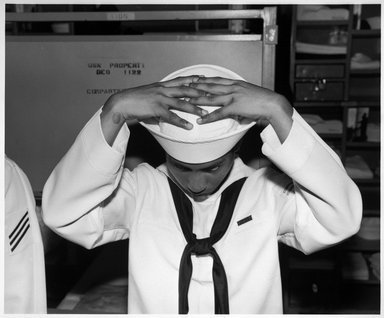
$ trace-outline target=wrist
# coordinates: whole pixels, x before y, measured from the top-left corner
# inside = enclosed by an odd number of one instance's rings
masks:
[[[289,102],[283,95],[277,94],[276,94],[272,100],[271,98],[268,108],[267,120],[270,123],[276,122],[286,117],[291,118],[293,113],[293,109]]]
[[[283,143],[288,135],[292,126],[293,121],[292,119],[293,109],[288,100],[284,96],[277,94],[275,98],[271,104],[270,103],[269,110],[268,121],[272,126],[277,134],[281,142]]]
[[[102,111],[106,114],[110,115],[120,113],[122,113],[120,109],[120,102],[119,93],[111,95],[108,99],[107,99],[102,108]]]

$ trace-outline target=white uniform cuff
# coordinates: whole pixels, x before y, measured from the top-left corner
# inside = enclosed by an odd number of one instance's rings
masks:
[[[307,160],[313,149],[315,144],[314,136],[308,132],[308,130],[304,128],[299,119],[300,115],[294,110],[292,117],[293,123],[290,131],[286,139],[282,145],[276,133],[271,125],[269,125],[262,131],[261,136],[263,143],[262,150],[263,154],[269,158],[272,162],[289,175],[300,169]]]
[[[112,147],[107,143],[102,132],[100,115],[101,111],[100,108],[94,116],[93,116],[84,129],[81,136],[85,151],[89,161],[95,169],[105,174],[115,174],[119,169],[123,163],[130,133],[126,124],[123,125],[116,138],[112,146]]]

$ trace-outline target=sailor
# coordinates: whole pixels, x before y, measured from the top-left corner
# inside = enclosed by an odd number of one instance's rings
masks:
[[[157,83],[125,90],[112,95],[85,126],[68,152],[55,168],[44,187],[43,202],[43,214],[46,224],[63,237],[87,248],[93,248],[112,241],[129,239],[129,278],[128,313],[155,314],[199,313],[206,314],[279,314],[283,312],[278,243],[282,242],[307,254],[336,244],[358,231],[362,214],[362,201],[358,188],[347,175],[338,157],[310,127],[284,97],[272,91],[247,82],[237,74],[220,66],[210,65],[195,65],[176,71]],[[123,168],[130,133],[125,121],[137,119],[156,139],[167,153],[165,163],[156,168],[143,162],[132,171]],[[266,125],[261,134],[263,153],[273,164],[256,170],[244,164],[238,154],[242,137],[255,124]]]

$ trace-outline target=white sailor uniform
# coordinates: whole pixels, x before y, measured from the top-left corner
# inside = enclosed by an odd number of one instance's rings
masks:
[[[5,229],[4,254],[5,258],[4,277],[4,311],[8,314],[42,314],[47,312],[45,274],[44,251],[40,229],[35,209],[35,201],[31,186],[26,175],[12,160],[5,156]]]
[[[236,159],[229,176],[219,190],[203,202],[191,202],[193,209],[193,232],[199,240],[209,236],[220,202],[221,194],[233,182],[246,177],[227,230],[222,237],[214,246],[225,269],[228,285],[229,310],[231,314],[282,314],[282,295],[278,251],[279,241],[307,253],[315,251],[337,243],[358,231],[362,212],[361,196],[357,187],[347,175],[337,156],[315,133],[294,110],[292,129],[282,145],[272,127],[268,125],[262,132],[263,152],[279,169],[268,167],[255,170],[245,165],[240,159]],[[104,139],[98,111],[81,132],[73,145],[51,174],[44,188],[43,197],[43,218],[47,225],[60,235],[87,248],[92,248],[115,240],[130,239],[128,313],[178,314],[178,289],[180,260],[187,243],[179,221],[168,182],[166,165],[162,165],[156,169],[146,164],[142,164],[132,171],[123,168],[124,158],[129,137],[129,129],[124,125],[111,148]],[[193,270],[188,293],[189,313],[214,313],[214,287],[212,277],[213,258],[209,255],[192,255]]]

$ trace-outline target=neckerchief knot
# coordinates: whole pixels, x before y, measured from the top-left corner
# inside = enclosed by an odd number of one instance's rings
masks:
[[[210,238],[206,238],[202,239],[194,239],[192,242],[188,243],[190,246],[192,254],[193,253],[200,256],[209,254],[211,253],[211,249],[213,249],[212,243]]]

